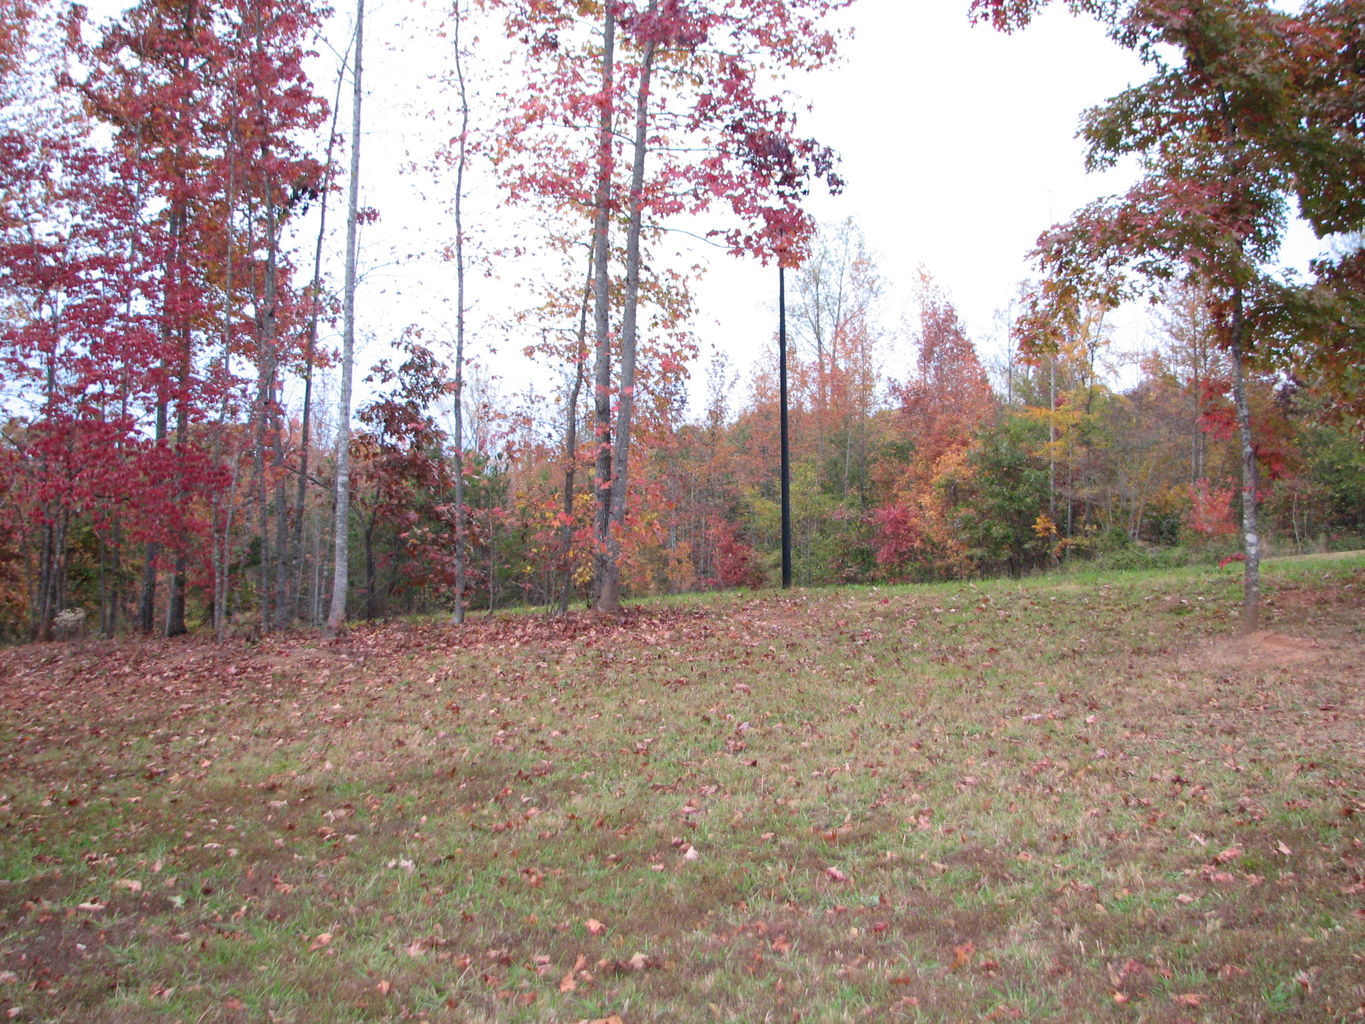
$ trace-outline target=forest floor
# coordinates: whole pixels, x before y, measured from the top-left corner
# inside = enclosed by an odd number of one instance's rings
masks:
[[[948,585],[731,595],[635,608],[620,619],[510,615],[466,624],[356,628],[334,643],[304,634],[222,646],[198,639],[33,645],[0,650],[0,1015],[29,1022],[653,1022],[778,1021],[1327,1022],[1365,1019],[1365,556],[1278,560],[1265,566],[1265,632],[1237,637],[1240,567]]]

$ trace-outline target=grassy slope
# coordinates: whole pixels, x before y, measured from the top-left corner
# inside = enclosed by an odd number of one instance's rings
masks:
[[[17,1020],[116,1021],[710,1021],[1351,1021],[1365,1016],[1365,558],[1350,556],[1268,564],[1266,634],[1236,639],[1236,569],[712,599],[634,610],[624,620],[508,618],[450,627],[360,629],[332,646],[307,636],[225,649],[194,641],[29,647],[0,651],[0,1003]]]

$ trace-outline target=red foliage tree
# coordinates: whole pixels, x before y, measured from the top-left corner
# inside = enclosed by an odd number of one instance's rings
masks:
[[[222,426],[231,411],[252,409],[259,540],[264,554],[259,592],[265,624],[271,624],[271,593],[280,602],[285,497],[277,489],[274,538],[266,515],[268,474],[282,486],[284,456],[279,392],[281,368],[298,359],[301,303],[292,288],[282,232],[291,212],[318,191],[321,167],[300,149],[299,138],[319,125],[327,108],[312,92],[302,68],[306,42],[320,20],[320,8],[308,0],[228,0],[188,3],[171,0],[142,0],[85,46],[83,24],[72,22],[80,61],[91,70],[79,87],[92,113],[113,129],[113,149],[140,199],[134,214],[139,249],[156,267],[156,289],[148,295],[159,353],[151,379],[156,396],[152,416],[152,443],[171,448],[178,468],[171,498],[177,507],[214,504],[224,473],[204,475],[195,466],[223,463]],[[169,537],[172,560],[167,629],[183,632],[188,552],[206,548],[203,527]],[[147,550],[140,615],[142,627],[151,630],[161,543],[152,541]],[[225,615],[226,589],[215,586],[215,619]],[[254,390],[235,369],[244,361],[256,369]],[[225,573],[228,559],[221,558],[213,571]]]
[[[960,478],[975,431],[990,421],[996,406],[986,373],[952,303],[925,273],[921,278],[918,341],[919,352],[916,376],[895,389],[900,399],[898,430],[909,448],[908,462],[885,488],[891,497],[872,514],[878,564],[892,575],[908,571],[932,575],[965,571],[968,567],[963,547],[953,534],[947,513],[951,496],[943,493],[944,481]]]
[[[811,229],[800,205],[812,179],[822,178],[837,186],[829,150],[795,134],[795,121],[778,96],[764,94],[760,83],[773,70],[819,67],[833,56],[834,39],[818,22],[835,5],[829,0],[716,0],[692,4],[663,0],[635,4],[616,0],[572,7],[513,0],[506,3],[508,31],[528,47],[535,81],[507,126],[503,165],[508,186],[515,194],[533,194],[582,211],[594,221],[594,281],[597,604],[609,612],[619,608],[621,547],[629,489],[629,455],[635,396],[644,223],[677,214],[702,214],[716,205],[727,206],[731,225],[713,229],[733,251],[797,260]],[[624,224],[618,334],[613,338],[612,293],[609,270],[611,225],[618,217]],[[593,133],[565,133],[574,124],[595,124]]]

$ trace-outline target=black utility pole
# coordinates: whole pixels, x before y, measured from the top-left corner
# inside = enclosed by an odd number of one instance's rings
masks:
[[[792,581],[791,520],[790,487],[790,461],[788,421],[787,342],[785,304],[785,268],[779,263],[779,379],[780,401],[780,453],[782,588],[790,589]]]

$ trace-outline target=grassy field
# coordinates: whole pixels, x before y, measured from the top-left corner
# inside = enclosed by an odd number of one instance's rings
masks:
[[[199,640],[28,646],[0,651],[0,1015],[28,1022],[653,1022],[774,1021],[1333,1022],[1365,1018],[1365,556],[1281,560],[1266,566],[1266,632],[1238,639],[1239,568],[940,586],[731,595],[634,609],[623,618],[509,616],[451,626],[357,628],[335,644],[307,635],[220,648]]]

